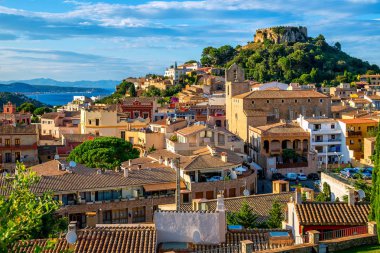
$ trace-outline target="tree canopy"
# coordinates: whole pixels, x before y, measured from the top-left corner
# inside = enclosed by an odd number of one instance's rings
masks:
[[[269,212],[269,217],[266,223],[269,228],[281,228],[282,226],[282,221],[284,220],[284,216],[281,205],[278,200],[275,200],[270,211]]]
[[[266,41],[263,43],[250,43],[244,47],[236,47],[235,49],[230,46],[226,45],[219,48],[209,47],[204,48],[202,54],[201,59],[202,65],[211,66],[227,67],[235,63],[245,68],[247,78],[261,82],[272,81],[279,81],[288,83],[293,82],[298,82],[302,84],[311,83],[323,83],[329,86],[334,86],[342,82],[350,82],[357,81],[358,74],[364,74],[369,71],[379,72],[379,67],[348,55],[341,50],[341,45],[338,41],[332,46],[328,45],[323,35],[314,38],[310,38],[305,42],[275,44],[270,41]]]
[[[62,204],[58,201],[53,199],[52,193],[45,193],[41,195],[37,195],[31,191],[32,187],[40,180],[36,173],[26,169],[24,165],[18,163],[17,168],[18,173],[14,177],[6,179],[11,189],[8,196],[0,195],[0,252],[7,252],[17,240],[41,238],[55,237],[67,227],[67,222],[65,218],[56,218],[55,213]]]
[[[227,215],[227,224],[230,225],[241,225],[245,228],[255,228],[257,225],[257,220],[258,216],[252,209],[246,201],[244,201],[239,211],[235,212],[228,212]]]
[[[34,104],[29,102],[26,102],[22,104],[16,109],[19,111],[21,111],[33,113],[36,108]]]
[[[324,181],[323,186],[322,192],[320,192],[316,198],[316,201],[321,202],[330,202],[331,200],[331,190],[330,185],[325,182]]]
[[[74,148],[69,155],[68,160],[72,160],[79,163],[88,166],[86,167],[105,169],[114,169],[119,166],[120,166],[122,162],[139,157],[139,152],[137,149],[133,148],[131,143],[124,140],[120,138],[112,137],[100,137],[93,140],[86,141]]]
[[[370,199],[371,203],[371,207],[369,216],[369,220],[376,221],[377,224],[380,224],[380,174],[379,176],[380,170],[380,131],[378,131],[376,137],[374,155],[373,153],[372,159],[374,162],[374,168],[372,174],[372,193]],[[380,240],[380,226],[377,227],[377,233]]]

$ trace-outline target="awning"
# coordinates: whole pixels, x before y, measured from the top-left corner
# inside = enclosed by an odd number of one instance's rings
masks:
[[[176,188],[176,183],[159,183],[161,184],[148,185],[144,185],[143,187],[146,192],[158,191],[169,190],[175,190]],[[185,183],[181,181],[180,186],[181,189],[186,189],[186,187]]]
[[[254,162],[251,162],[250,165],[255,168],[255,169],[259,171],[264,169],[261,167],[261,166]]]

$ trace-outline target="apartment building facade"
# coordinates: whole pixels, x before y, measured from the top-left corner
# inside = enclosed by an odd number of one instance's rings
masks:
[[[301,127],[310,134],[310,149],[316,151],[317,151],[318,161],[320,165],[324,164],[341,163],[346,163],[350,161],[350,157],[346,143],[344,139],[344,134],[337,120],[330,118],[323,117],[313,118],[308,118],[301,116],[296,120]]]

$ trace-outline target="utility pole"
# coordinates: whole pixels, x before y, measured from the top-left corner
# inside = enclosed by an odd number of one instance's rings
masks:
[[[176,211],[180,211],[180,157],[177,157],[175,162],[176,176],[176,195],[175,197]]]

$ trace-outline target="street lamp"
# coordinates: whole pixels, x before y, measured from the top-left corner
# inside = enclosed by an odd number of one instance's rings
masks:
[[[340,165],[341,163],[341,159],[344,155],[343,154],[339,154],[336,152],[334,152],[335,154],[338,158],[338,169],[340,170],[341,169]]]

